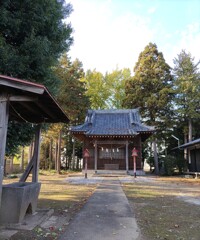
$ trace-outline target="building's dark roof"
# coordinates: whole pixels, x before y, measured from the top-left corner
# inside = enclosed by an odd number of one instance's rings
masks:
[[[182,149],[191,147],[195,145],[200,144],[200,138],[195,140],[194,140],[179,146],[178,148]]]
[[[67,116],[45,86],[35,83],[27,81],[2,75],[0,75],[0,95],[5,97],[9,102],[9,120],[13,120],[21,122],[41,123],[46,122],[52,123],[61,122],[70,122]]]
[[[138,109],[126,109],[121,110],[88,110],[88,112],[84,124],[72,127],[71,129],[71,133],[84,134],[87,136],[132,136],[136,135],[140,133],[151,133],[155,130],[154,129],[153,127],[145,126],[145,125],[141,123]]]

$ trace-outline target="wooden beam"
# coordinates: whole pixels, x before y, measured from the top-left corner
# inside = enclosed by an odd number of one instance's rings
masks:
[[[21,182],[25,182],[32,170],[32,182],[38,182],[38,175],[39,163],[40,145],[41,128],[41,124],[38,124],[36,128],[35,138],[34,149],[33,156],[25,170],[19,181]]]
[[[126,142],[127,141],[122,141],[118,140],[120,141],[116,140],[107,140],[103,141],[97,141],[98,144],[114,144],[112,145],[117,144],[124,144],[125,146]]]
[[[21,96],[17,95],[19,96],[15,95],[17,96],[11,96],[9,97],[9,101],[20,102],[33,102],[38,101],[38,97],[31,97],[25,96]]]
[[[9,95],[7,96],[0,96],[0,101],[8,101],[8,100],[12,102],[33,102],[38,101],[38,98],[36,97],[30,97],[26,96],[14,95],[16,96],[12,95],[11,96]]]
[[[0,85],[1,85],[14,88],[17,89],[18,89],[30,92],[39,94],[43,94],[44,92],[44,88],[37,86],[32,85],[27,82],[27,84],[25,83],[14,81],[12,81],[5,79],[0,78]]]
[[[1,201],[2,191],[2,187],[4,172],[5,154],[6,143],[7,133],[8,122],[9,112],[9,106],[7,101],[1,101],[0,99],[0,208],[1,206]],[[2,100],[5,96],[6,98],[5,94],[2,94],[0,97]]]
[[[33,155],[26,168],[19,181],[20,182],[25,182],[33,168],[33,164],[35,160],[35,155]]]

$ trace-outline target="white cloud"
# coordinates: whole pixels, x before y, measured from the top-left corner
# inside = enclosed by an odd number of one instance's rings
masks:
[[[156,7],[152,7],[148,9],[148,13],[151,14],[155,13],[156,11]]]
[[[100,1],[96,4],[91,2],[87,4],[87,1],[79,1],[74,0],[72,3],[74,7],[74,12],[72,13],[71,20],[72,25],[75,30],[74,35],[74,45],[71,49],[70,54],[73,58],[79,58],[83,63],[85,69],[96,69],[102,72],[111,71],[117,67],[121,68],[128,67],[132,70],[137,60],[140,53],[153,37],[154,31],[149,29],[149,19],[134,14],[130,12],[123,15],[113,15],[112,10],[112,1]]]
[[[116,67],[122,68],[129,67],[132,71],[140,53],[149,42],[156,43],[159,51],[163,52],[166,61],[173,67],[173,59],[184,49],[192,54],[199,61],[200,51],[199,45],[200,41],[200,26],[199,22],[188,24],[183,30],[179,29],[175,32],[172,31],[170,26],[167,25],[163,26],[163,22],[157,20],[153,22],[153,14],[156,10],[156,8],[152,7],[148,9],[149,14],[142,16],[134,13],[133,9],[127,9],[125,12],[121,11],[116,14],[114,10],[115,6],[113,0],[71,0],[74,10],[70,18],[71,23],[74,30],[74,46],[71,47],[70,55],[73,59],[78,58],[83,64],[85,70],[95,68],[102,73],[116,69]]]
[[[177,56],[183,49],[191,53],[192,57],[195,57],[195,60],[196,62],[200,60],[200,49],[199,45],[200,41],[200,26],[199,22],[194,22],[196,23],[188,24],[184,30],[176,32],[174,38],[176,39],[175,44],[170,44],[167,46],[166,44],[167,61],[168,59],[169,64],[173,67],[173,59],[177,57]],[[167,50],[168,48],[168,52]]]

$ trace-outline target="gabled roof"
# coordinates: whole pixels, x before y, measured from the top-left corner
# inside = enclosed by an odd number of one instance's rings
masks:
[[[182,149],[191,147],[195,145],[200,144],[200,138],[195,140],[194,140],[179,146],[179,147],[176,148]]]
[[[0,98],[5,97],[5,100],[9,100],[9,120],[15,120],[21,122],[41,123],[46,122],[50,123],[65,122],[70,122],[67,116],[45,86],[43,85],[15,78],[2,75],[0,75]]]
[[[74,126],[70,129],[73,134],[83,134],[87,136],[133,136],[142,133],[150,133],[154,132],[154,128],[152,127],[147,126],[141,123],[140,117],[138,109],[123,109],[119,110],[88,110],[88,112],[84,124],[76,126]]]

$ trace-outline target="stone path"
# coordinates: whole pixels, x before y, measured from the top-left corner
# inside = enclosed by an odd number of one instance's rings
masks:
[[[70,223],[66,231],[59,239],[62,240],[111,240],[111,239],[118,240],[136,240],[140,239],[140,233],[133,213],[131,209],[128,201],[122,189],[118,178],[105,178],[88,201],[81,210],[76,216]]]

